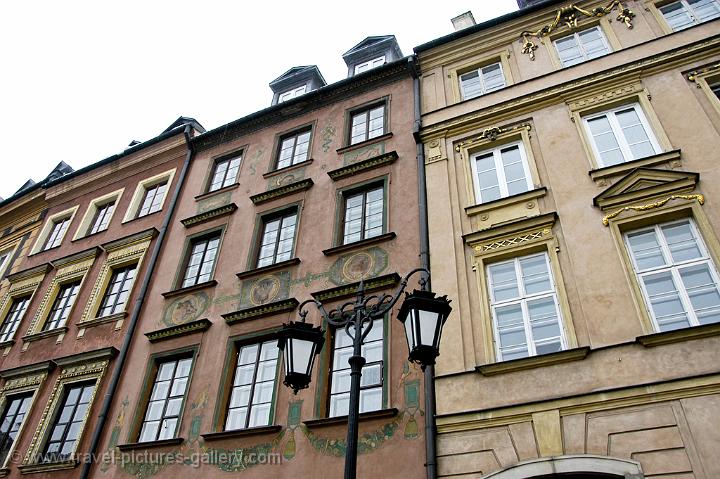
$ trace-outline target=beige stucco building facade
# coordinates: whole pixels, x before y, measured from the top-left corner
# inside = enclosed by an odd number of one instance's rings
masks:
[[[720,38],[716,10],[697,10],[697,3],[644,1],[546,2],[452,34],[416,48],[421,71],[422,139],[425,146],[433,288],[453,298],[454,313],[446,325],[436,374],[439,477],[531,478],[561,473],[602,473],[601,477],[720,478],[718,418],[720,414],[720,326],[717,266],[720,261],[717,152],[720,147],[720,101],[716,95],[720,69]]]

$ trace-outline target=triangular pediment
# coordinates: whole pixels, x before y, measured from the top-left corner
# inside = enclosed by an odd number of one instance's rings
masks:
[[[367,37],[362,41],[354,46],[349,50],[342,55],[345,57],[353,54],[368,47],[374,46],[387,41],[394,41],[395,39],[394,35],[385,35],[381,36],[371,36]]]
[[[639,168],[630,172],[595,197],[593,201],[594,205],[602,209],[620,207],[641,200],[657,196],[668,195],[692,191],[699,180],[699,174],[685,171],[648,168]]]

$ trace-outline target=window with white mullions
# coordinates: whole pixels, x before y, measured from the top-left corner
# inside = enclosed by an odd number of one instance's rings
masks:
[[[219,246],[220,237],[220,233],[218,232],[211,235],[194,240],[191,244],[190,253],[185,270],[182,287],[188,287],[205,282],[210,281],[213,271]]]
[[[362,368],[360,391],[360,413],[382,409],[384,374],[384,331],[383,320],[374,322],[371,330],[362,345],[361,354],[366,360],[366,364]],[[330,383],[329,417],[333,417],[347,415],[349,410],[350,386],[350,368],[348,360],[353,354],[353,341],[343,328],[339,328],[334,331],[333,356]]]
[[[291,90],[283,93],[279,96],[278,103],[281,103],[290,100],[299,96],[306,93],[307,85],[302,86],[298,87]]]
[[[382,235],[384,232],[384,186],[379,186],[363,191],[350,194],[345,197],[345,204],[343,234],[343,244],[346,244]]]
[[[549,260],[546,252],[492,264],[487,267],[496,349],[499,361],[504,361],[560,351],[566,348],[566,341],[563,330],[556,289],[550,269]]]
[[[472,155],[471,160],[471,166],[474,178],[476,202],[480,204],[528,191],[533,187],[532,180],[522,143],[515,143],[491,150],[482,152]]]
[[[278,357],[277,340],[262,343],[242,346],[239,350],[225,426],[225,430],[231,430],[270,425],[271,419],[270,415],[275,385]]]
[[[50,234],[49,234],[44,247],[43,250],[47,250],[59,246],[61,243],[69,226],[71,218],[68,217],[60,219],[54,221],[52,227]]]
[[[605,167],[642,158],[660,153],[661,149],[652,131],[642,110],[638,104],[624,106],[600,113],[587,116],[583,120],[589,133],[594,152],[600,166]]]
[[[19,431],[29,410],[34,392],[33,391],[7,397],[5,409],[0,418],[0,467],[4,465],[16,439]]]
[[[242,158],[241,154],[240,156],[218,160],[214,165],[211,183],[208,189],[209,192],[215,191],[233,184],[236,182],[238,172]]]
[[[66,387],[66,391],[60,408],[57,413],[40,462],[57,462],[69,459],[73,452],[85,420],[95,386],[95,381],[87,383],[74,384]]]
[[[98,317],[103,317],[115,314],[124,311],[130,290],[134,281],[136,269],[137,265],[133,265],[114,270],[102,300],[100,308],[98,312]]]
[[[355,65],[354,71],[355,75],[371,69],[381,66],[385,63],[385,55],[378,57],[359,64]]]
[[[460,75],[460,85],[463,99],[465,100],[477,97],[502,88],[506,85],[502,68],[501,63],[495,63]]]
[[[711,85],[710,86],[711,90],[715,96],[719,101],[720,99],[720,83],[716,83]]]
[[[192,362],[192,358],[166,361],[159,364],[158,368],[144,418],[138,442],[145,442],[175,438],[177,428],[183,403],[187,389]]]
[[[297,212],[293,211],[285,213],[281,216],[275,216],[267,219],[263,219],[263,233],[259,250],[257,268],[271,265],[279,262],[286,261],[292,258],[297,219]]]
[[[137,216],[140,217],[159,211],[163,201],[167,186],[167,182],[162,182],[145,188],[144,195]]]
[[[682,0],[670,3],[659,8],[665,19],[674,32],[698,24],[720,17],[720,0]]]
[[[276,169],[281,169],[306,161],[308,157],[308,150],[311,132],[308,130],[290,135],[281,139],[281,144]]]
[[[8,313],[0,328],[0,342],[8,341],[12,339],[26,311],[30,300],[30,296],[26,296],[24,297],[14,298],[12,304]]]
[[[99,206],[98,206],[94,216],[92,222],[90,230],[87,234],[93,234],[107,229],[110,219],[114,210],[115,205],[115,201],[112,201]]]
[[[718,273],[701,239],[693,220],[686,219],[681,221],[661,224],[627,233],[625,238],[649,311],[658,331],[663,331],[720,322],[720,298]]]
[[[80,285],[80,281],[74,282],[62,285],[56,297],[42,331],[49,331],[64,326],[74,304]]]
[[[351,119],[351,124],[350,143],[351,145],[374,138],[381,136],[385,133],[385,104],[352,114]]]
[[[567,67],[608,54],[610,50],[609,46],[600,28],[597,26],[557,39],[554,43],[563,66]]]

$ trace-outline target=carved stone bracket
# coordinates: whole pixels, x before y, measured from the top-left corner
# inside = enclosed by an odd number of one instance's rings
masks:
[[[603,17],[617,8],[618,12],[616,20],[624,23],[629,29],[633,29],[632,18],[636,16],[632,11],[624,6],[620,0],[613,0],[604,7],[596,7],[590,10],[583,9],[572,3],[557,10],[554,20],[550,23],[535,31],[523,31],[521,34],[521,41],[523,44],[522,53],[530,56],[530,61],[535,59],[535,51],[538,47],[536,43],[531,40],[530,37],[541,38],[549,35],[554,31],[564,26],[570,29],[578,28],[578,22],[580,17]]]
[[[661,200],[651,203],[643,205],[635,205],[624,207],[603,217],[602,221],[605,226],[609,225],[610,220],[620,215],[622,212],[631,210],[636,211],[644,211],[661,207],[668,203],[670,201],[676,199],[697,200],[700,205],[704,205],[705,201],[704,195],[700,194],[694,194],[692,195],[673,195]]]
[[[687,78],[688,80],[694,82],[698,88],[702,88],[699,79],[703,76],[714,73],[720,72],[720,62],[697,70],[694,70],[688,73]]]
[[[495,141],[500,135],[511,132],[525,130],[529,132],[532,128],[531,124],[525,123],[521,124],[515,125],[508,125],[486,129],[477,137],[458,143],[455,147],[455,152],[460,152],[463,148],[468,147],[480,142],[487,141]]]

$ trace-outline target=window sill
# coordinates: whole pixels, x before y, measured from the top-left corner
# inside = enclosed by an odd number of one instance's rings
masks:
[[[716,336],[720,336],[720,323],[714,323],[705,325],[691,327],[670,331],[637,336],[636,341],[645,347],[653,347],[680,342]]]
[[[5,348],[13,346],[15,344],[15,340],[13,339],[11,339],[6,341],[0,342],[0,349],[5,349]]]
[[[40,463],[19,465],[18,469],[22,475],[28,474],[50,472],[55,471],[72,469],[78,466],[78,461],[74,460],[70,460],[66,461],[60,461],[56,462]]]
[[[175,438],[160,440],[143,442],[129,443],[117,445],[118,449],[123,452],[128,451],[157,448],[167,446],[174,446],[182,444],[184,442],[184,438],[180,437]]]
[[[214,287],[219,283],[215,280],[210,280],[210,281],[199,283],[195,285],[173,290],[167,292],[161,293],[164,298],[169,298],[182,295],[187,293]]]
[[[535,189],[489,202],[466,207],[465,209],[467,216],[473,216],[485,213],[489,211],[537,199],[546,195],[547,191],[547,187],[541,187]]]
[[[233,202],[228,204],[224,205],[181,220],[180,221],[186,228],[209,221],[216,218],[232,214],[238,209],[237,205]]]
[[[303,191],[310,189],[314,183],[311,179],[304,179],[269,190],[255,195],[250,196],[250,200],[256,205],[262,204],[270,201]]]
[[[293,266],[300,264],[301,260],[296,257],[295,258],[270,265],[245,271],[244,272],[236,273],[236,276],[240,279],[245,279],[250,277],[259,275],[283,269],[288,267]]]
[[[477,366],[475,369],[484,376],[490,376],[538,368],[568,362],[584,359],[590,353],[590,347],[586,346],[543,355],[536,356]]]
[[[261,426],[235,430],[214,432],[202,434],[201,435],[206,442],[232,438],[247,437],[267,434],[276,433],[282,430],[282,425],[271,425],[269,426]]]
[[[377,137],[358,143],[340,148],[335,151],[339,154],[342,154],[351,151],[362,148],[369,145],[385,140],[392,138],[393,134],[394,133],[390,132]]]
[[[88,238],[96,237],[100,235],[108,230],[107,226],[105,229],[92,233],[85,234],[79,237],[71,239],[71,243],[74,243],[79,242]]]
[[[51,330],[39,332],[22,337],[23,342],[31,342],[41,340],[47,338],[61,335],[67,333],[69,329],[67,326],[62,326]]]
[[[196,196],[194,198],[197,202],[213,196],[237,189],[241,185],[238,183],[234,183],[234,184],[227,186],[211,192],[207,192]]]
[[[124,312],[117,313],[110,315],[99,317],[89,320],[77,323],[77,328],[90,328],[101,325],[114,322],[125,319],[128,314],[125,310]]]
[[[326,256],[331,256],[355,249],[378,243],[389,241],[394,239],[396,235],[393,231],[382,235],[334,247],[324,250],[323,253]]]
[[[329,418],[323,418],[303,421],[303,424],[310,429],[315,428],[329,427],[341,424],[348,424],[348,415]],[[367,421],[375,419],[395,417],[400,412],[395,408],[388,408],[375,411],[364,412],[359,414],[359,421]]]
[[[590,170],[588,173],[593,181],[605,179],[609,177],[627,173],[638,168],[649,167],[674,161],[679,161],[681,157],[681,150],[677,149],[651,156],[615,165]]]
[[[155,343],[161,341],[191,334],[201,331],[206,331],[213,324],[207,317],[202,319],[182,324],[145,333],[145,335],[151,343]]]
[[[128,224],[132,222],[142,220],[142,219],[150,217],[154,215],[159,215],[157,214],[162,213],[162,209],[142,216],[136,216],[132,218],[122,221],[122,225]]]
[[[272,170],[267,172],[262,175],[265,179],[269,178],[302,168],[308,166],[313,163],[313,159],[309,159],[302,162],[292,165],[280,169]]]

